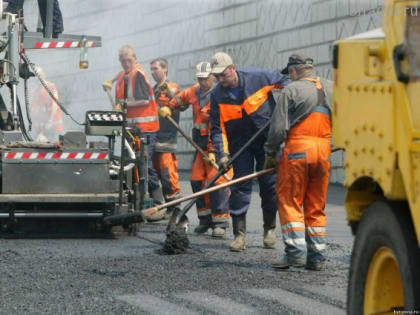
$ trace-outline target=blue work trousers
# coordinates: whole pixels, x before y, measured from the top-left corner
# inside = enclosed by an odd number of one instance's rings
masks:
[[[265,159],[264,144],[266,140],[265,135],[261,135],[237,157],[233,164],[234,178],[239,178],[253,173],[254,170],[259,171],[263,169]],[[231,194],[229,202],[231,214],[231,216],[235,216],[247,213],[251,201],[252,185],[252,180],[247,181],[231,186]],[[276,197],[276,192],[275,188],[276,184],[276,175],[274,174],[263,175],[258,177],[259,188],[259,192],[261,199],[261,207],[263,211],[273,212],[277,212]],[[231,157],[244,145],[239,143],[234,146],[230,147]]]
[[[145,136],[148,136],[149,140],[148,151],[148,163],[147,167],[148,171],[148,188],[150,193],[156,189],[160,187],[160,185],[158,175],[154,167],[153,166],[153,155],[155,151],[155,150],[157,135],[154,131],[150,133],[144,133]]]

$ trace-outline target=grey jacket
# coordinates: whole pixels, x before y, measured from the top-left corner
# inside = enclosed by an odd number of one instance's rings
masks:
[[[281,145],[286,141],[289,130],[294,126],[305,119],[313,110],[318,105],[319,99],[319,93],[314,82],[303,80],[299,80],[304,77],[317,78],[312,71],[303,75],[285,87],[277,98],[276,102],[276,106],[272,116],[268,137],[264,147],[266,153],[270,154],[274,154],[279,150]],[[321,78],[320,81],[322,85],[325,96],[324,100],[321,104],[329,109],[331,114],[332,92],[332,81]]]

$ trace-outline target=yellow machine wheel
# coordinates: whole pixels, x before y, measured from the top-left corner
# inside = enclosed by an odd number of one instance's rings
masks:
[[[366,281],[364,303],[364,314],[375,314],[380,310],[388,310],[395,306],[400,306],[404,305],[403,289],[399,266],[397,259],[392,250],[384,246],[378,249],[373,256],[369,267]]]
[[[405,203],[382,201],[376,201],[366,210],[359,225],[353,248],[349,278],[347,307],[349,314],[386,314],[404,310],[411,311],[420,309],[420,273],[419,269],[420,255],[409,211]]]

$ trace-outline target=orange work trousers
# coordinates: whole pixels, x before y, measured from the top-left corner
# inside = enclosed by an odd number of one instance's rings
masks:
[[[180,192],[179,181],[178,166],[178,162],[175,153],[167,152],[155,152],[153,156],[153,166],[157,172],[157,173],[162,185],[162,189],[165,199],[169,199]]]
[[[293,127],[290,131],[277,168],[277,177],[276,190],[278,202],[278,207],[286,255],[292,259],[306,259],[311,262],[317,262],[325,259],[324,255],[326,247],[325,235],[326,218],[325,207],[330,171],[330,147],[331,129],[329,117],[321,107],[318,112],[313,112],[303,121]]]
[[[201,225],[205,225],[221,227],[227,227],[229,220],[229,199],[230,191],[228,187],[227,187],[198,198],[196,204],[198,216]],[[192,168],[192,172],[190,177],[191,185],[193,192],[199,192],[206,184],[209,181],[216,175],[217,171],[214,167],[208,164],[201,153],[197,151],[194,160]],[[221,184],[226,182],[226,179],[221,175],[215,183],[215,185]],[[226,173],[231,179],[233,176],[233,169],[231,169]]]

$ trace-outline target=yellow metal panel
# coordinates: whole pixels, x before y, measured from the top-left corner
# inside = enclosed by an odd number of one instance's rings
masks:
[[[387,199],[396,200],[406,200],[407,196],[403,179],[400,169],[396,169],[394,172],[393,176],[391,194],[385,197],[389,198]]]
[[[380,183],[386,194],[391,194],[393,173],[395,161],[394,130],[392,123],[394,119],[394,91],[393,84],[388,73],[389,62],[380,56],[385,53],[385,47],[382,40],[356,40],[354,41],[339,42],[339,67],[335,72],[335,87],[333,95],[334,104],[333,117],[334,142],[336,146],[343,147],[346,151],[345,160],[346,178],[345,185],[348,186],[359,178],[365,176],[369,177]],[[352,59],[351,63],[345,62]],[[358,67],[353,65],[365,65]]]

